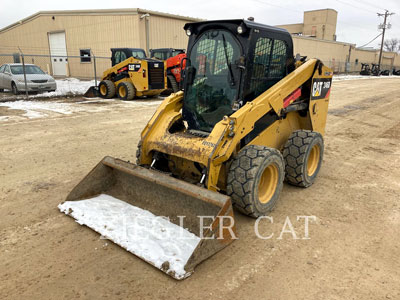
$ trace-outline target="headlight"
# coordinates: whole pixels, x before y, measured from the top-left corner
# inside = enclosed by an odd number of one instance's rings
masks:
[[[188,35],[189,37],[192,33],[190,28],[186,30],[187,37]]]
[[[55,82],[55,79],[51,77],[48,79],[48,82]]]
[[[240,34],[242,34],[244,31],[242,26],[238,26],[237,28],[237,32]]]
[[[17,79],[18,82],[24,83],[25,82],[24,78],[20,78],[22,79]],[[29,82],[29,80],[26,81]]]

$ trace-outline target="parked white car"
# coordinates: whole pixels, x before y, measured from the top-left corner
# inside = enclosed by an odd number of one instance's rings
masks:
[[[20,92],[25,92],[25,86],[23,66],[22,64],[3,64],[0,68],[0,92],[3,92],[5,89],[10,90],[16,95]],[[27,88],[28,92],[55,91],[57,87],[56,83],[53,77],[47,74],[37,66],[32,64],[25,64],[25,68],[27,84]]]

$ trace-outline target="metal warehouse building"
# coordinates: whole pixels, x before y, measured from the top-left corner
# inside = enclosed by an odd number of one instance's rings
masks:
[[[92,74],[91,59],[68,59],[67,56],[95,55],[97,57],[111,57],[110,48],[126,47],[137,48],[142,48],[147,51],[152,48],[172,47],[185,49],[187,45],[187,37],[183,29],[184,23],[197,21],[201,20],[193,18],[134,8],[132,9],[88,10],[60,11],[41,11],[18,22],[10,25],[0,30],[0,54],[21,52],[25,54],[46,55],[58,56],[47,60],[36,58],[34,62],[54,75],[59,76],[78,74],[86,75]],[[110,65],[110,60],[98,59],[98,69],[102,71]],[[33,61],[27,58],[28,63]]]

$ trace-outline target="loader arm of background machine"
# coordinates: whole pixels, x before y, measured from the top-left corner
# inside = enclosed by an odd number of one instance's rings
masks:
[[[279,149],[289,136],[291,132],[290,128],[278,128],[285,98],[309,80],[317,78],[332,78],[332,71],[316,59],[310,59],[255,99],[248,102],[236,112],[217,123],[208,137],[190,137],[169,132],[172,124],[182,117],[180,113],[183,103],[183,92],[178,92],[165,99],[159,107],[142,132],[142,145],[140,163],[149,165],[152,160],[152,153],[156,151],[175,156],[199,163],[207,168],[207,176],[206,187],[211,190],[218,191],[218,180],[222,165],[229,160],[232,154],[237,148],[243,138],[253,130],[256,122],[271,110],[278,116],[278,120],[267,129],[275,130],[273,136],[278,138],[266,138],[264,133],[255,138],[250,144],[257,144],[257,139],[264,137],[269,143],[259,143],[265,145]],[[310,99],[308,116],[304,120],[303,128],[307,128],[324,134],[324,130],[329,97],[329,93],[326,99],[320,100],[314,100]],[[298,121],[294,120],[292,128],[296,129]],[[285,124],[290,124],[290,122],[281,122]],[[292,118],[289,112],[287,117]]]

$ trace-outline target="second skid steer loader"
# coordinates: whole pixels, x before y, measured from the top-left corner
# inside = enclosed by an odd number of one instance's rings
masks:
[[[111,48],[112,55],[111,59],[112,63],[112,67],[104,71],[98,87],[94,86],[90,87],[83,96],[89,98],[99,96],[103,98],[112,98],[117,97],[122,100],[132,100],[136,97],[147,96],[157,96],[167,88],[166,63],[160,60],[146,58],[144,50],[139,48]]]
[[[137,165],[107,156],[79,183],[60,206],[61,210],[109,238],[126,249],[177,279],[185,278],[193,272],[195,266],[226,246],[236,238],[232,205],[240,212],[255,218],[269,213],[274,207],[281,193],[284,180],[290,184],[301,187],[308,187],[313,184],[320,169],[324,150],[323,140],[333,73],[317,59],[294,61],[292,36],[285,30],[243,20],[221,20],[185,24],[184,28],[189,38],[183,91],[171,95],[162,102],[142,132],[137,151]],[[153,221],[161,216],[168,217],[167,223]],[[163,239],[158,234],[164,235],[168,232],[169,236]]]

